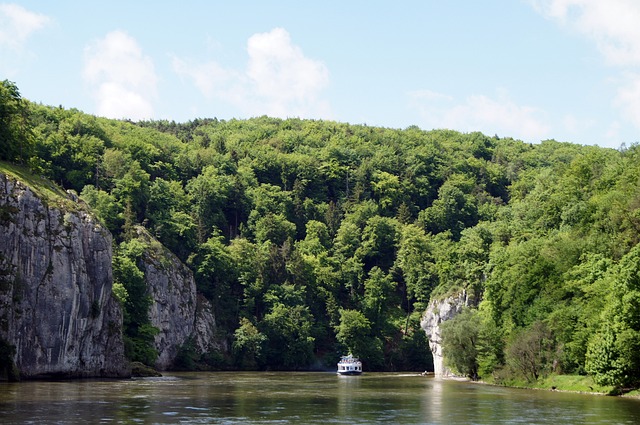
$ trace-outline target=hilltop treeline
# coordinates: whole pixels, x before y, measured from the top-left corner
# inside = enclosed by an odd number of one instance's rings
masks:
[[[418,324],[429,300],[466,290],[475,305],[444,326],[445,348],[450,366],[472,377],[493,375],[498,381],[515,375],[532,381],[550,372],[590,374],[601,384],[633,386],[640,377],[640,165],[638,146],[616,150],[552,141],[530,144],[516,140],[447,130],[424,131],[414,126],[401,130],[323,121],[261,117],[247,120],[198,119],[182,124],[166,121],[131,122],[99,118],[76,111],[25,102],[13,84],[5,81],[1,88],[2,160],[20,163],[81,195],[115,236],[114,272],[116,293],[125,306],[125,327],[130,357],[149,363],[154,353],[148,349],[153,333],[145,314],[148,303],[136,264],[140,253],[135,227],[142,225],[193,270],[199,291],[213,303],[217,320],[233,350],[197,359],[186,346],[183,351],[185,365],[208,363],[209,367],[253,369],[303,369],[321,360],[331,365],[339,354],[349,351],[363,359],[369,370],[424,370],[430,365],[428,343]]]

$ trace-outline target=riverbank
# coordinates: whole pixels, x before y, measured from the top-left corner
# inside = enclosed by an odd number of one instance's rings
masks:
[[[617,389],[612,386],[603,386],[596,384],[590,376],[574,375],[551,375],[543,378],[539,378],[536,382],[532,383],[525,380],[517,380],[513,379],[506,382],[494,382],[493,380],[479,381],[475,381],[478,383],[512,388],[544,390],[595,395],[617,396],[640,399],[640,390],[636,389],[630,390],[623,390]],[[446,378],[449,379],[461,379],[459,378]]]

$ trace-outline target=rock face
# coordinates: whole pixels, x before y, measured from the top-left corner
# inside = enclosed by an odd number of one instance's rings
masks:
[[[211,303],[203,295],[198,295],[196,313],[195,328],[192,336],[197,354],[204,355],[215,351],[224,352],[228,352],[228,347],[225,339],[217,335],[217,327]]]
[[[197,295],[195,281],[191,270],[173,254],[165,248],[142,227],[137,227],[138,237],[145,241],[149,248],[145,252],[139,265],[144,274],[148,293],[153,301],[148,313],[151,324],[159,330],[154,342],[159,355],[154,366],[160,370],[167,370],[173,366],[180,348],[187,342],[193,342],[195,351],[199,355],[207,353],[214,349],[226,348],[215,342],[216,323],[210,303],[202,295]]]
[[[148,293],[153,301],[148,313],[151,324],[159,330],[154,342],[159,355],[154,366],[160,370],[166,370],[172,366],[179,350],[193,332],[196,307],[196,285],[191,271],[174,255],[148,234],[144,228],[138,227],[138,236],[146,241],[148,248],[143,255],[139,267],[144,273]]]
[[[50,207],[25,185],[0,173],[0,346],[15,346],[14,365],[22,378],[126,377],[131,375],[129,363],[124,354],[121,307],[112,294],[112,237],[79,203],[78,197],[68,198],[65,207]],[[159,330],[154,342],[159,355],[155,365],[160,371],[173,367],[180,348],[189,341],[198,355],[227,350],[224,338],[217,338],[217,328],[211,304],[203,297],[197,295],[194,277],[189,268],[140,226],[138,234],[148,245],[139,265],[144,274],[148,292],[153,301],[148,313],[152,325]],[[0,374],[3,365],[0,357]]]
[[[122,313],[119,305],[112,295],[112,254],[111,235],[88,213],[80,208],[75,209],[50,207],[23,184],[0,173],[0,339],[15,347],[14,363],[23,378],[51,377],[123,377],[131,375],[125,356],[122,334]]]
[[[444,366],[442,347],[441,343],[440,326],[441,323],[452,318],[459,313],[465,306],[469,306],[469,298],[467,293],[465,290],[455,295],[439,300],[431,300],[426,311],[421,320],[421,327],[426,332],[433,357],[435,375],[442,377],[451,375],[451,371]]]

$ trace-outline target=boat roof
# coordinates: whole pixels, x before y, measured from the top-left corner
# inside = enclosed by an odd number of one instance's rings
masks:
[[[358,358],[353,356],[354,355],[348,354],[350,355],[342,356],[341,355],[341,359],[346,360],[358,360]]]

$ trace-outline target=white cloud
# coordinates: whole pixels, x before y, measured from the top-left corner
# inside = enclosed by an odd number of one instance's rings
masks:
[[[316,106],[318,95],[328,84],[329,78],[328,71],[323,63],[305,57],[300,48],[292,44],[288,32],[281,28],[277,28],[268,33],[254,34],[248,41],[249,64],[247,70],[247,75],[253,83],[257,95],[263,98],[270,113],[279,116],[287,115],[291,111],[298,115],[306,115]]]
[[[304,117],[327,117],[330,113],[329,104],[320,97],[322,92],[329,84],[329,74],[325,65],[321,62],[306,57],[300,48],[292,43],[289,33],[281,28],[275,28],[271,32],[255,34],[249,38],[247,44],[248,62],[245,70],[226,69],[215,61],[204,64],[193,64],[178,58],[173,58],[173,68],[176,73],[189,77],[204,95],[221,99],[237,107],[244,113],[252,115],[267,115],[279,117],[295,116]]]
[[[34,32],[46,26],[51,20],[49,17],[29,11],[20,5],[14,4],[0,4],[0,46],[6,46],[12,49],[16,50],[20,49],[30,35]]]
[[[547,17],[556,20],[585,35],[594,40],[598,48],[610,64],[619,66],[630,65],[640,65],[640,3],[636,0],[531,0],[536,10]]]
[[[468,97],[461,102],[448,95],[427,91],[418,91],[410,94],[413,100],[413,104],[418,110],[423,120],[425,127],[454,129],[462,131],[480,131],[486,134],[497,134],[522,139],[530,142],[537,141],[548,137],[549,126],[545,124],[545,112],[535,107],[517,105],[503,92],[499,93],[498,99],[494,99],[484,95],[473,95]]]
[[[85,59],[83,73],[83,78],[90,86],[97,103],[97,114],[111,118],[129,118],[135,120],[153,118],[152,100],[157,96],[157,84],[158,80],[151,58],[144,55],[136,40],[122,31],[114,31],[109,33],[102,39],[96,41],[85,48]]]

